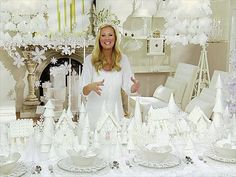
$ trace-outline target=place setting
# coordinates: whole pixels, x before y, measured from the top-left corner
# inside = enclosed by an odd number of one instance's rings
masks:
[[[7,156],[1,155],[0,158],[0,176],[3,177],[19,177],[25,174],[28,170],[27,165],[24,163],[19,161],[20,157],[21,157],[20,153],[14,153]]]

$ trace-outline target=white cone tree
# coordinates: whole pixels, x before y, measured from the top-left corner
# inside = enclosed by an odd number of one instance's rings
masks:
[[[83,102],[82,101],[81,106],[79,112],[79,116],[78,123],[76,129],[76,133],[78,137],[78,141],[81,142],[81,137],[83,128],[85,124],[85,120],[86,116],[87,113]]]
[[[224,105],[222,97],[222,87],[223,89],[222,81],[220,75],[220,73],[217,79],[216,88],[217,89],[216,92],[216,100],[215,105],[213,109],[213,118],[212,116],[213,122],[216,128],[223,127],[223,117],[224,109]]]
[[[127,148],[129,152],[133,150],[135,150],[135,145],[133,141],[133,135],[134,131],[133,133],[134,127],[134,119],[132,119],[129,125],[128,130],[128,139]]]
[[[169,100],[168,107],[169,113],[176,114],[178,114],[180,110],[178,106],[176,105],[173,94],[172,92]]]
[[[135,131],[139,131],[141,129],[142,125],[142,118],[140,106],[139,99],[137,96],[136,102],[134,116],[134,127]]]
[[[45,106],[45,110],[43,115],[45,119],[43,125],[44,123],[43,133],[41,141],[41,152],[49,152],[51,147],[52,141],[54,137],[54,128],[55,130],[54,115],[55,117],[54,110],[55,106],[52,103],[50,99],[49,99]]]
[[[71,110],[69,106],[66,113],[67,113],[67,116],[66,117],[68,122],[73,129],[75,128],[75,124],[72,119],[73,119],[73,115]]]
[[[86,114],[84,125],[82,132],[81,140],[81,144],[80,145],[82,150],[87,150],[88,146],[89,148],[90,141],[89,143],[90,135],[90,128],[88,114]]]

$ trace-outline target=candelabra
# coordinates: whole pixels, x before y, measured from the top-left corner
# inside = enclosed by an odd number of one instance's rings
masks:
[[[39,102],[37,96],[35,94],[35,71],[38,65],[38,63],[32,60],[32,53],[31,53],[34,49],[34,47],[32,46],[28,46],[27,48],[23,49],[22,53],[24,57],[24,61],[26,68],[28,72],[27,81],[28,79],[28,94],[24,102],[24,108],[27,109],[30,105],[30,107],[39,105]]]

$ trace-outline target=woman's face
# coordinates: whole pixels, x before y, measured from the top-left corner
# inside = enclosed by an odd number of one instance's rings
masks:
[[[113,48],[115,44],[116,36],[115,38],[115,33],[113,29],[114,28],[109,27],[105,27],[101,29],[100,34],[100,39],[99,39],[101,47],[104,49],[109,50],[109,49],[113,49]]]

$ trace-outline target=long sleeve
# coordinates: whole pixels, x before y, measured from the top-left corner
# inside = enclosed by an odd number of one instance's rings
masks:
[[[129,96],[131,93],[131,88],[132,84],[131,77],[133,77],[133,75],[129,61],[127,57],[128,56],[122,55],[122,59],[121,63],[122,71],[123,72],[122,75],[122,88]]]
[[[81,81],[82,79],[81,86],[81,90],[83,90],[84,86],[85,86],[92,82],[93,76],[93,69],[91,61],[92,58],[91,57],[93,56],[89,55],[85,58],[83,65],[82,76],[80,77],[82,77]],[[83,92],[82,93],[83,95]]]

